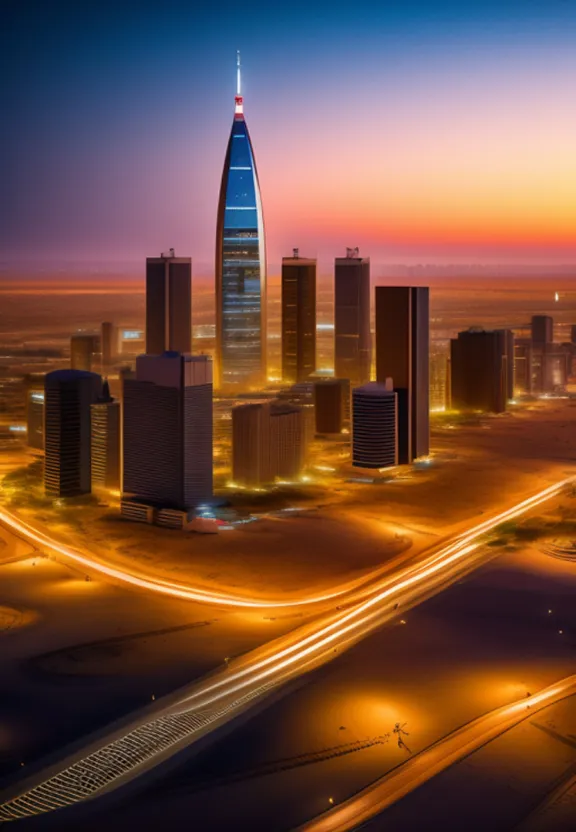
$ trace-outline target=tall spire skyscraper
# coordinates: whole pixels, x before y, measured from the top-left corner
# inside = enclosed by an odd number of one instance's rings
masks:
[[[216,255],[216,376],[218,387],[244,387],[260,385],[266,380],[266,266],[263,216],[258,179],[253,150],[243,111],[243,98],[241,92],[240,56],[238,52],[237,63],[237,87],[234,118],[224,164],[218,209]]]

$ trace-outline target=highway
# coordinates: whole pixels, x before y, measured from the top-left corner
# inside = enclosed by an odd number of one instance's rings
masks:
[[[343,832],[356,829],[430,779],[507,731],[536,712],[576,693],[576,674],[561,680],[533,695],[490,712],[460,728],[396,768],[387,775],[348,800],[298,828],[297,832]]]
[[[486,561],[488,555],[483,547],[487,535],[503,522],[518,517],[554,496],[576,479],[572,476],[481,523],[419,562],[405,567],[371,588],[369,596],[342,610],[336,609],[231,662],[224,667],[134,714],[120,726],[111,727],[88,739],[86,745],[38,774],[28,778],[0,797],[0,821],[13,820],[59,809],[106,793],[137,777],[243,712],[261,703],[282,684],[325,663],[397,615],[434,594]]]

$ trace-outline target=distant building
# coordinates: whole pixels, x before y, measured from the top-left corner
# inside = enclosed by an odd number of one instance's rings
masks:
[[[168,255],[163,254],[159,257],[150,257],[146,259],[146,353],[150,355],[160,355],[166,351],[174,351],[189,355],[192,349],[191,298],[191,259],[187,257],[176,257],[172,248]]]
[[[45,404],[45,380],[43,375],[36,376],[31,374],[25,377],[26,403],[27,435],[27,443],[29,447],[38,450],[44,450],[44,426]]]
[[[349,379],[352,386],[363,384],[370,380],[371,360],[370,307],[370,258],[361,258],[357,249],[347,249],[346,258],[335,258],[334,306],[334,339],[335,377]]]
[[[459,333],[457,339],[451,339],[451,378],[452,406],[459,410],[475,410],[500,413],[506,410],[509,389],[508,376],[510,360],[507,353],[510,343],[506,330],[495,330],[489,331],[478,328],[474,328]]]
[[[514,380],[515,394],[522,395],[530,395],[533,391],[533,345],[531,339],[516,339],[514,345]]]
[[[116,325],[110,322],[103,322],[101,325],[101,345],[102,365],[103,369],[108,369],[115,360],[117,356],[118,348],[118,331]]]
[[[316,433],[325,435],[340,434],[345,426],[346,404],[350,395],[350,382],[346,379],[326,379],[314,381],[315,427]]]
[[[304,465],[306,448],[305,425],[302,408],[284,401],[274,400],[270,402],[244,404],[234,407],[232,411],[232,479],[237,484],[246,487],[259,487],[273,482],[277,479],[294,481],[300,477]]]
[[[119,351],[123,357],[136,356],[146,352],[146,334],[144,330],[136,329],[121,329],[119,333]]]
[[[449,399],[449,359],[445,352],[434,352],[430,357],[430,412],[443,411],[450,408]]]
[[[58,370],[45,375],[45,465],[44,476],[45,490],[48,495],[58,497],[71,497],[91,492],[91,432],[90,409],[101,393],[102,383],[100,376],[90,372],[75,370]]]
[[[299,258],[298,249],[294,249],[294,256],[282,259],[282,375],[284,383],[292,383],[304,381],[316,370],[316,260]]]
[[[543,345],[553,343],[554,339],[553,334],[553,319],[551,316],[539,315],[532,316],[531,325],[532,341],[534,345]]]
[[[376,376],[379,383],[384,384],[387,378],[393,378],[395,391],[398,395],[398,461],[402,464],[411,463],[415,458],[427,455],[429,451],[429,293],[428,287],[378,286],[375,293],[376,347]]]
[[[352,390],[352,463],[355,467],[379,469],[393,466],[398,463],[397,394],[392,388],[392,379],[383,384],[372,382]]]
[[[110,396],[108,382],[104,381],[101,395],[95,403],[91,405],[91,480],[92,490],[99,488],[118,490],[120,486],[121,474],[121,420],[120,403]]]
[[[71,369],[80,371],[91,372],[94,366],[100,366],[100,339],[98,335],[85,333],[77,333],[71,336]]]
[[[171,351],[158,355],[138,356],[135,379],[126,379],[124,383],[123,450],[123,498],[169,509],[186,510],[211,498],[213,477],[212,456],[212,362],[208,356],[190,356]]]

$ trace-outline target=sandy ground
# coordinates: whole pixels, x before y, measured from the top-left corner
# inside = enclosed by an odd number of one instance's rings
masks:
[[[79,737],[148,702],[152,694],[160,696],[223,663],[225,657],[241,654],[293,628],[306,619],[299,615],[271,616],[264,612],[240,613],[125,589],[96,580],[86,581],[83,576],[53,561],[33,555],[0,565],[0,776],[17,770],[22,762],[29,763]],[[3,553],[9,553],[12,547],[7,544]]]
[[[406,625],[396,623],[367,639],[310,678],[297,689],[172,774],[110,815],[96,816],[84,829],[115,828],[145,822],[144,830],[161,822],[176,830],[184,817],[193,817],[203,832],[238,829],[268,832],[282,832],[327,808],[330,797],[339,802],[400,763],[407,753],[394,742],[394,723],[406,723],[406,743],[414,753],[481,713],[517,699],[573,672],[576,643],[576,573],[574,565],[558,562],[533,549],[507,555],[484,568],[470,578],[406,614]],[[534,723],[555,725],[554,731],[569,741],[559,740],[529,721],[498,744],[443,775],[479,770],[479,784],[487,780],[497,803],[494,825],[477,826],[466,825],[475,812],[468,806],[465,822],[443,827],[449,820],[450,806],[438,826],[427,824],[426,803],[419,809],[420,790],[392,809],[397,829],[509,829],[510,817],[520,820],[566,767],[576,762],[573,740],[576,703],[572,700],[535,716]],[[258,769],[292,757],[390,733],[390,741],[333,759],[258,776]],[[485,791],[474,781],[471,792],[479,804],[485,799]],[[383,815],[375,829],[388,829]],[[542,767],[533,761],[543,755]]]
[[[409,546],[411,555],[459,529],[518,501],[567,476],[576,473],[576,434],[573,429],[576,400],[542,400],[529,407],[517,408],[504,416],[486,417],[470,424],[453,415],[435,418],[432,436],[433,464],[398,471],[400,475],[391,482],[367,485],[320,478],[317,484],[264,497],[239,495],[242,511],[261,513],[288,506],[306,508],[301,514],[267,517],[216,536],[181,533],[122,521],[115,510],[82,506],[75,510],[33,510],[22,514],[31,522],[38,523],[59,539],[151,575],[168,576],[197,586],[268,598],[313,594],[370,573]]]

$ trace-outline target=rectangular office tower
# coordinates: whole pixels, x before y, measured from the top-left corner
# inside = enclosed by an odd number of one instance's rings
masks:
[[[352,386],[363,384],[370,380],[371,360],[370,309],[370,258],[361,258],[357,249],[347,249],[346,258],[335,258],[334,308],[334,353],[336,377],[349,379]]]
[[[176,257],[172,248],[169,254],[163,254],[159,257],[151,257],[146,259],[146,353],[150,355],[160,355],[168,350],[188,354],[192,351],[191,296],[191,259],[187,257]]]
[[[111,322],[102,322],[101,327],[101,344],[102,368],[109,368],[116,358],[118,350],[118,331],[116,326]]]
[[[120,488],[121,468],[121,430],[120,403],[110,396],[108,383],[104,381],[102,392],[96,403],[91,405],[91,478],[92,490],[99,488],[116,490]]]
[[[346,413],[347,403],[349,408],[350,386],[348,379],[336,379],[326,378],[314,382],[315,431],[319,434],[340,434],[350,415]]]
[[[507,351],[513,343],[508,336],[509,330],[496,330],[488,331],[478,328],[473,328],[459,333],[457,339],[451,339],[451,387],[453,408],[459,410],[478,410],[488,412],[502,412],[506,410],[509,389],[508,376],[513,357],[509,358]]]
[[[212,362],[210,357],[185,355],[175,352],[166,352],[161,355],[145,355],[137,357],[136,378],[124,381],[123,452],[123,495],[155,506],[186,510],[211,498],[213,477],[212,454]]]
[[[276,478],[293,481],[299,477],[304,466],[306,450],[306,430],[303,409],[288,402],[274,400],[269,402],[238,405],[232,409],[232,477],[234,482],[245,487],[257,487],[273,482]]]
[[[293,256],[282,259],[282,376],[284,383],[294,383],[306,380],[316,369],[316,260],[299,257],[298,249],[294,249]]]
[[[392,388],[392,380],[388,379],[385,384],[374,382],[352,389],[352,464],[356,467],[378,469],[393,466],[398,463],[397,394]]]
[[[79,333],[72,335],[70,344],[71,350],[71,369],[75,370],[91,372],[94,365],[100,365],[100,337],[96,334]]]
[[[45,461],[44,480],[46,494],[56,497],[70,497],[91,492],[91,434],[90,407],[97,400],[102,388],[101,376],[93,373],[75,370],[58,370],[45,375]]]
[[[552,344],[554,339],[553,334],[553,319],[551,316],[539,315],[534,315],[531,320],[531,335],[533,344],[542,346],[546,344]]]
[[[429,287],[405,287],[377,286],[376,291],[376,379],[380,383],[391,377],[398,396],[398,461],[402,464],[409,464],[416,458],[429,454]]]

